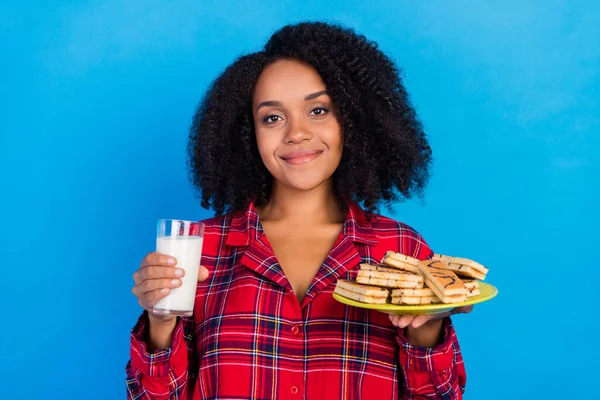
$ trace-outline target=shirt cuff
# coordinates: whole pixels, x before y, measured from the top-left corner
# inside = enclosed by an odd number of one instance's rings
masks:
[[[147,347],[147,342],[148,316],[147,311],[144,311],[131,331],[130,341],[131,340],[130,352],[131,364],[133,371],[139,371],[143,376],[164,377],[168,377],[172,356],[183,344],[183,328],[181,319],[179,317],[173,333],[172,340],[172,344],[170,348],[163,349],[150,353]]]
[[[431,348],[416,345],[409,343],[404,333],[404,329],[398,328],[397,340],[400,350],[399,358],[401,366],[406,369],[414,370],[418,371],[439,372],[447,370],[453,366],[455,358],[455,342],[456,334],[450,318],[448,317],[444,319],[443,327],[444,333],[444,339],[442,343],[435,347]]]

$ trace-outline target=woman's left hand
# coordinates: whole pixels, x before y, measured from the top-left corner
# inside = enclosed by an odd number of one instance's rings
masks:
[[[435,347],[441,343],[444,339],[443,330],[443,318],[460,313],[468,313],[472,311],[473,305],[458,307],[446,312],[433,314],[419,315],[388,315],[392,324],[404,330],[404,334],[410,344],[431,348]]]
[[[470,313],[473,309],[473,305],[458,307],[446,312],[433,314],[415,315],[405,314],[401,315],[389,314],[389,318],[392,324],[400,328],[404,328],[409,327],[417,329],[430,321],[442,319],[449,316],[461,313]]]

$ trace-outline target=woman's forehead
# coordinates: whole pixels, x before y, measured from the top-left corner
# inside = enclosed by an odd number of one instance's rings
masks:
[[[255,87],[254,96],[254,101],[267,101],[271,100],[278,101],[290,100],[303,98],[307,95],[320,91],[326,90],[326,87],[317,71],[310,65],[294,60],[278,60],[264,69],[259,78]]]

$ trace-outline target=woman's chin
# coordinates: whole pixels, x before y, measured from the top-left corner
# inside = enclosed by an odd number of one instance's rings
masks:
[[[315,178],[307,178],[305,179],[299,179],[289,180],[283,183],[282,188],[284,188],[302,192],[306,192],[311,191],[320,187],[329,182],[326,180]]]

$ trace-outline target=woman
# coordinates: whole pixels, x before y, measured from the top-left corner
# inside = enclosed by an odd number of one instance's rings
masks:
[[[202,194],[202,206],[216,210],[217,217],[204,221],[206,225],[202,263],[193,318],[160,317],[145,311],[132,331],[127,383],[129,398],[228,399],[377,399],[425,397],[451,399],[460,398],[467,378],[449,313],[432,316],[389,316],[380,312],[342,305],[331,297],[337,279],[350,279],[362,262],[377,263],[389,249],[424,260],[434,254],[419,234],[408,226],[375,213],[379,205],[421,194],[427,180],[431,151],[393,63],[373,43],[346,28],[320,23],[304,23],[283,28],[272,36],[262,51],[239,58],[217,78],[195,115],[189,145],[191,178]],[[181,270],[166,256],[149,252],[134,275],[134,292],[146,311],[180,283]],[[451,311],[468,312],[470,307]]]

